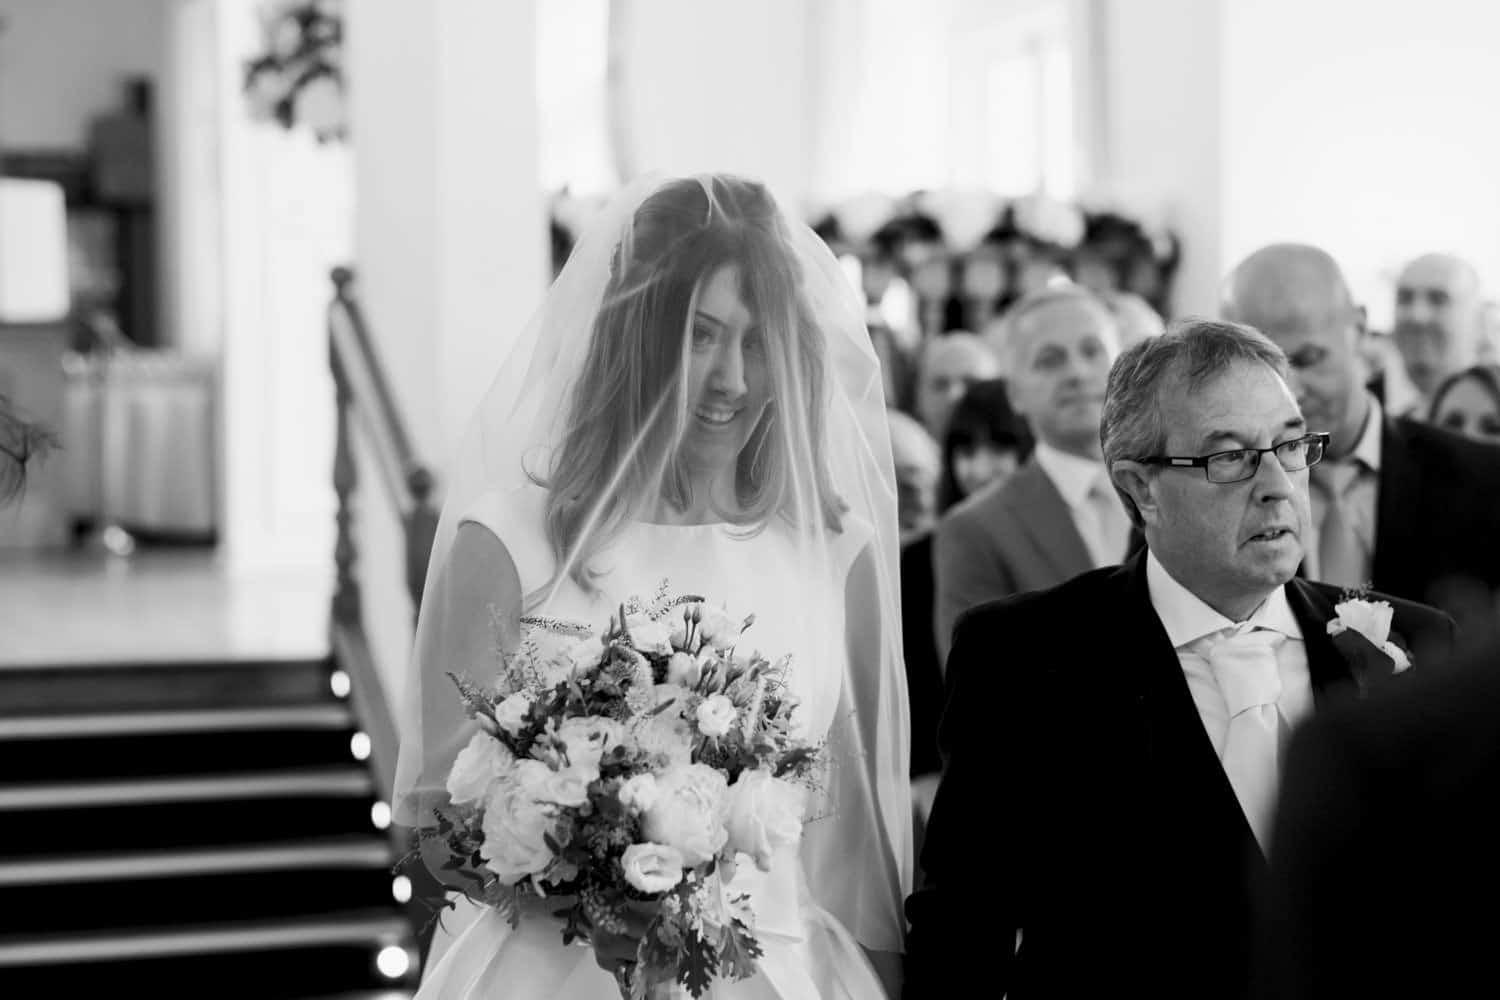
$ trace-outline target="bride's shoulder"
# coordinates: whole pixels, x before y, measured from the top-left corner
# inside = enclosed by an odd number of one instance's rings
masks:
[[[504,546],[514,563],[524,587],[534,585],[532,581],[546,578],[552,558],[543,527],[547,492],[541,487],[529,482],[515,488],[485,492],[462,510],[458,519],[460,531],[467,524],[477,525],[487,530]]]

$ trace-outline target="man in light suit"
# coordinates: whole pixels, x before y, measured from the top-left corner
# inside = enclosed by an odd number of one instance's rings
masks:
[[[1343,586],[1366,584],[1396,596],[1437,605],[1462,617],[1468,603],[1488,604],[1482,594],[1500,586],[1500,448],[1473,442],[1411,418],[1390,416],[1366,387],[1358,347],[1364,332],[1362,311],[1355,305],[1337,263],[1324,250],[1300,244],[1274,244],[1256,251],[1238,265],[1224,285],[1224,317],[1257,327],[1282,348],[1290,362],[1289,381],[1311,429],[1332,434],[1327,456],[1311,477],[1312,518],[1302,573],[1312,579]]]
[[[1149,550],[1051,589],[981,605],[960,618],[947,667],[949,695],[939,741],[946,763],[921,858],[929,883],[909,900],[905,996],[1239,998],[1250,984],[1255,902],[1263,886],[1286,733],[1340,700],[1400,682],[1397,659],[1374,644],[1405,640],[1414,672],[1440,660],[1452,642],[1452,621],[1429,608],[1392,598],[1390,636],[1331,636],[1339,589],[1296,578],[1308,516],[1308,477],[1323,455],[1325,435],[1311,434],[1285,381],[1286,357],[1266,337],[1248,327],[1198,320],[1124,351],[1111,372],[1102,424],[1103,452]]]
[[[954,622],[967,608],[1016,593],[1051,587],[1090,569],[1120,563],[1130,546],[1130,525],[1101,458],[1099,424],[1109,366],[1119,351],[1116,321],[1102,302],[1078,285],[1044,289],[1021,300],[1006,317],[1003,349],[1012,407],[1027,419],[1038,442],[1032,457],[1004,484],[978,493],[946,514],[935,533],[934,560],[936,583],[935,631],[940,657],[947,658]]]

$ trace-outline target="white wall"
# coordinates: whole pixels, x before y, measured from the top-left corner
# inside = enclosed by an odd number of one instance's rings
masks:
[[[1407,259],[1429,250],[1450,250],[1474,260],[1492,293],[1500,279],[1500,134],[1496,114],[1500,83],[1500,4],[1470,0],[1231,0],[1226,4],[1224,84],[1225,153],[1222,262],[1226,265],[1265,242],[1289,239],[1319,243],[1340,259],[1377,326],[1389,323],[1393,274]]]
[[[423,4],[348,4],[347,38],[355,173],[355,256],[359,294],[420,455],[442,474],[466,424],[518,332],[541,300],[548,273],[547,234],[537,158],[534,0],[434,0]],[[399,705],[410,648],[410,603],[405,593],[402,543],[395,518],[366,461],[359,513],[360,575],[373,648],[393,702]]]
[[[654,0],[629,5],[625,78],[636,172],[660,170],[676,173],[728,170],[760,178],[790,204],[800,204],[808,188],[808,5],[800,0]]]
[[[1214,311],[1221,271],[1224,136],[1235,125],[1224,120],[1221,109],[1221,0],[1132,0],[1098,5],[1096,10],[1103,19],[1102,100],[1104,140],[1094,193],[1150,217],[1160,218],[1177,232],[1185,248],[1175,287],[1175,310],[1180,314],[1208,314]]]
[[[0,36],[0,148],[80,147],[86,142],[89,119],[102,112],[115,109],[122,102],[124,78],[135,74],[159,78],[165,56],[165,0],[0,0],[0,20],[6,25]]]

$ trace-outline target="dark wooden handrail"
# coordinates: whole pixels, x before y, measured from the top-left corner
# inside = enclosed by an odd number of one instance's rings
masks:
[[[333,270],[334,295],[328,310],[329,355],[336,396],[336,428],[333,480],[336,496],[335,589],[332,601],[332,646],[335,659],[350,676],[354,709],[372,742],[371,765],[381,786],[392,788],[398,745],[398,734],[364,626],[360,580],[356,568],[359,552],[356,540],[355,501],[360,479],[353,438],[355,418],[368,438],[388,494],[400,518],[404,538],[405,580],[414,615],[419,607],[438,516],[432,497],[435,481],[428,467],[418,459],[354,292],[354,272],[342,267]]]
[[[432,472],[417,456],[354,291],[354,275],[350,268],[338,267],[331,272],[335,293],[329,308],[330,361],[336,387],[338,411],[334,483],[339,498],[338,535],[335,557],[339,574],[334,606],[335,620],[351,622],[359,620],[359,587],[352,568],[357,557],[350,503],[358,482],[352,448],[350,416],[357,416],[369,435],[389,498],[401,516],[405,542],[405,577],[414,612],[420,605],[427,564],[439,516],[431,498],[436,484]]]

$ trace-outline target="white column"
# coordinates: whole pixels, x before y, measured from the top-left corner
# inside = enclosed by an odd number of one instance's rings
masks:
[[[467,422],[521,327],[539,303],[550,275],[544,198],[538,183],[535,63],[536,28],[533,0],[429,0],[423,3],[350,3],[346,31],[357,198],[355,213],[357,288],[393,388],[421,456],[441,473]],[[410,643],[410,604],[404,589],[403,550],[397,521],[367,461],[362,469],[358,512],[359,572],[374,652],[393,702],[400,703]]]

